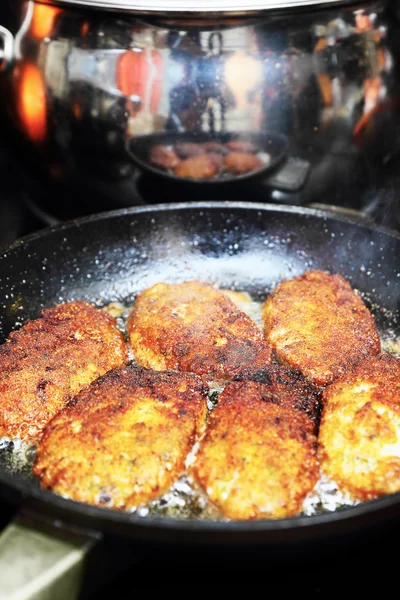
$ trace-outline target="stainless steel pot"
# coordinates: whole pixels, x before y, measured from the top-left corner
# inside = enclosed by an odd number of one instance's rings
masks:
[[[398,46],[398,1],[379,0],[349,4],[336,0],[250,0],[69,0],[43,3],[34,1],[13,3],[11,20],[0,17],[0,107],[7,131],[26,172],[43,179],[62,204],[77,198],[81,204],[96,196],[96,208],[133,205],[133,187],[137,165],[149,160],[136,141],[157,134],[172,135],[175,141],[180,133],[193,142],[206,134],[219,141],[222,135],[247,139],[255,134],[266,141],[257,148],[270,162],[274,187],[291,185],[292,170],[283,183],[278,170],[283,168],[268,144],[268,136],[278,134],[287,140],[286,166],[300,161],[307,166],[307,189],[301,203],[326,202],[343,206],[360,191],[379,187],[388,167],[398,156],[400,145]],[[206,188],[182,177],[186,186],[170,188],[174,199],[212,197],[221,198],[221,189]],[[161,170],[151,175],[159,178],[161,195],[166,172]],[[223,197],[230,198],[229,188]]]

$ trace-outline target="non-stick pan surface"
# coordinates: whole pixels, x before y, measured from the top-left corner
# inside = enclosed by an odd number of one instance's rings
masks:
[[[0,257],[0,342],[4,340],[12,329],[39,315],[41,309],[65,301],[81,298],[100,305],[112,300],[132,301],[138,291],[158,281],[178,282],[195,278],[210,280],[223,286],[248,291],[261,300],[280,279],[295,276],[310,268],[324,269],[344,275],[361,293],[375,315],[381,334],[399,335],[400,289],[400,237],[383,229],[364,226],[311,209],[247,203],[208,202],[161,205],[104,213],[42,231],[17,242]],[[268,521],[234,522],[177,519],[129,514],[69,501],[39,487],[37,480],[12,468],[0,451],[0,494],[47,517],[90,529],[152,541],[224,544],[229,543],[265,544],[310,541],[361,530],[400,518],[400,493],[329,514]]]

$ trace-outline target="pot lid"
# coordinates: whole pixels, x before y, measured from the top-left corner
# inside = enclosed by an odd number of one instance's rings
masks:
[[[146,13],[184,13],[237,13],[241,14],[268,9],[288,8],[321,5],[330,5],[334,4],[345,3],[347,0],[56,0],[56,3],[108,9],[131,11]]]

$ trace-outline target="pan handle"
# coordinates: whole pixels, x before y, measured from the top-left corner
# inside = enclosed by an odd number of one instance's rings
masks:
[[[86,556],[96,542],[95,537],[91,537],[80,532],[74,532],[41,523],[28,513],[20,512],[16,517],[5,529],[0,535],[0,600],[51,600],[55,598],[59,600],[75,600],[79,598]]]
[[[334,215],[341,216],[345,217],[351,220],[360,225],[372,226],[375,225],[374,219],[371,215],[364,211],[341,206],[324,204],[322,203],[310,203],[305,205],[306,207],[318,209]]]

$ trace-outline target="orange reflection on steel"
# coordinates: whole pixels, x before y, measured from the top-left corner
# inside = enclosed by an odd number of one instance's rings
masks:
[[[30,29],[32,36],[39,39],[43,39],[50,36],[54,30],[54,26],[56,17],[61,11],[61,8],[40,4],[35,4]]]
[[[332,82],[328,74],[322,73],[317,76],[317,78],[323,102],[325,106],[332,106],[333,102],[333,89]]]
[[[17,111],[21,127],[26,136],[36,143],[43,142],[47,135],[47,106],[46,89],[42,75],[38,67],[31,63],[26,62],[20,64],[16,71],[17,105]]]
[[[81,120],[82,118],[82,111],[81,107],[79,103],[75,102],[72,106],[72,112],[76,120]]]
[[[256,89],[261,84],[263,77],[263,69],[262,62],[248,55],[242,51],[237,51],[231,57],[227,59],[225,66],[225,80],[235,99],[236,105],[239,109],[250,105],[249,98],[249,92]]]
[[[88,35],[89,31],[89,22],[86,21],[82,24],[80,32],[82,37],[86,37]]]
[[[117,72],[117,84],[118,88],[126,97],[131,98],[135,96],[139,98],[141,102],[141,106],[137,112],[143,110],[153,113],[157,112],[161,100],[163,80],[163,59],[161,54],[156,50],[136,52],[129,50],[121,55],[118,61]]]

